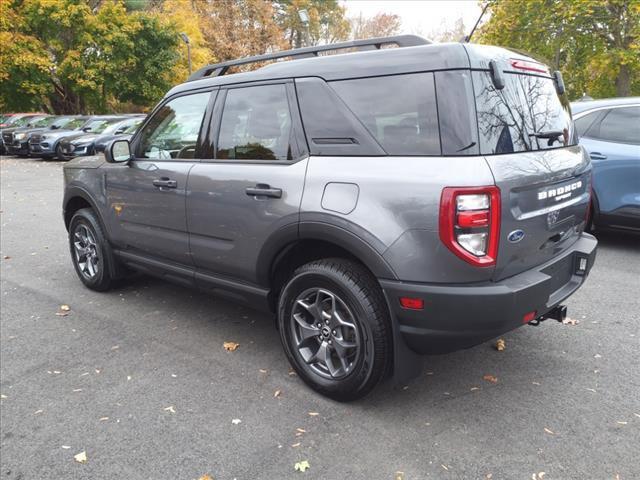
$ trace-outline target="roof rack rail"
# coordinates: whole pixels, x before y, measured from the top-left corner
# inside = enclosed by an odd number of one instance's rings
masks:
[[[209,77],[215,77],[225,75],[230,67],[241,65],[290,57],[316,57],[321,52],[354,48],[358,50],[368,50],[379,49],[384,45],[396,45],[399,47],[407,47],[430,44],[430,41],[416,35],[400,35],[396,36],[384,37],[350,41],[324,45],[313,46],[247,57],[215,64],[208,65],[195,72],[189,77],[187,81],[193,81]]]

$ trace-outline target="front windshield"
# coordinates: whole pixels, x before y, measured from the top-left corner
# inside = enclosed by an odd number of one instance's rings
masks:
[[[76,130],[84,126],[87,121],[86,119],[79,118],[71,121],[65,125],[65,129],[74,130]]]
[[[57,117],[50,116],[52,117],[46,117],[37,121],[33,124],[34,127],[39,128],[47,127],[52,124],[53,124],[56,118]]]
[[[119,122],[119,120],[94,120],[86,125],[84,128],[90,129],[88,131],[92,133],[102,133],[111,125],[115,123]]]
[[[22,127],[27,125],[32,121],[33,117],[22,117],[13,122],[12,125],[14,127]]]
[[[57,129],[61,129],[64,127],[68,128],[72,128],[74,127],[70,127],[71,123],[75,120],[81,120],[73,117],[63,117],[61,118],[57,118],[51,125],[51,127]]]
[[[122,132],[125,134],[131,134],[135,133],[138,128],[142,122],[143,120],[144,119],[139,119],[141,120],[138,120],[130,126],[125,130]]]
[[[112,134],[119,129],[124,127],[127,123],[129,121],[123,121],[119,120],[121,121],[115,121],[106,126],[101,133],[106,134],[104,135]]]

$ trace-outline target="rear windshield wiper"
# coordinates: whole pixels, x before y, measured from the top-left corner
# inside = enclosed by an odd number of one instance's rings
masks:
[[[551,130],[549,131],[545,131],[535,132],[528,135],[531,136],[542,139],[548,139],[548,146],[552,146],[555,141],[564,136],[564,131],[560,130]]]

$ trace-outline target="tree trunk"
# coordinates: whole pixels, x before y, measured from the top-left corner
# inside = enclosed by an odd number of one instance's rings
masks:
[[[616,93],[618,97],[626,97],[631,96],[631,79],[630,70],[628,66],[623,64],[620,68],[618,75],[616,79]]]

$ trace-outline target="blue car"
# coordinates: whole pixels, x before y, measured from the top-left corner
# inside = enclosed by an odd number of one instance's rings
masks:
[[[579,140],[589,154],[593,165],[593,190],[590,227],[598,229],[620,229],[640,232],[640,97],[579,101],[571,104],[572,111]]]

